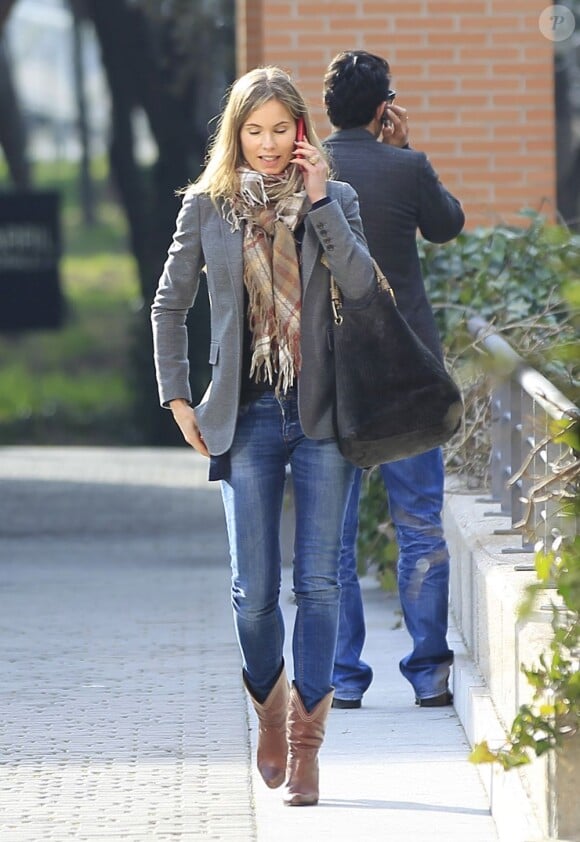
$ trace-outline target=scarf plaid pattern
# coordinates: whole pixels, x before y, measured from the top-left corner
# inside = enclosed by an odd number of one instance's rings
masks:
[[[292,184],[287,175],[267,176],[246,168],[240,168],[240,192],[232,203],[227,217],[235,229],[245,221],[243,245],[244,281],[249,297],[248,317],[252,338],[252,352],[250,377],[273,384],[276,375],[276,393],[285,392],[294,382],[301,365],[300,342],[301,285],[294,231],[300,220],[306,193],[299,184]]]

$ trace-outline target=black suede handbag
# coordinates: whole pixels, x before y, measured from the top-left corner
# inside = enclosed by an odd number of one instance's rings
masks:
[[[331,301],[333,313],[332,343],[334,355],[336,388],[335,411],[335,427],[339,448],[344,457],[357,466],[365,468],[419,454],[446,443],[461,425],[463,404],[460,391],[440,360],[428,349],[410,327],[397,308],[394,292],[376,263],[377,284],[371,294],[362,300],[345,300],[331,275]]]

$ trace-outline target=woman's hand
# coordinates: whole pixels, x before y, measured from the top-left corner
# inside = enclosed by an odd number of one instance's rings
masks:
[[[296,152],[292,162],[298,165],[302,171],[305,189],[310,200],[313,204],[318,201],[326,197],[327,192],[328,167],[325,159],[320,153],[317,148],[313,146],[306,140],[296,141]]]
[[[186,442],[192,447],[204,456],[209,457],[210,455],[202,436],[198,427],[194,410],[186,400],[182,399],[175,399],[169,402],[174,419],[179,427]]]

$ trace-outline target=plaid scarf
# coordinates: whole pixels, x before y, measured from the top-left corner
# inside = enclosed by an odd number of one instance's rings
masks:
[[[243,167],[238,170],[240,178],[240,190],[230,205],[225,217],[236,231],[245,222],[243,243],[244,283],[249,296],[248,319],[252,335],[250,377],[273,384],[276,374],[276,394],[285,393],[293,384],[301,365],[300,338],[301,285],[296,244],[293,233],[302,217],[302,209],[306,195],[301,182],[290,170],[280,175],[266,175]]]

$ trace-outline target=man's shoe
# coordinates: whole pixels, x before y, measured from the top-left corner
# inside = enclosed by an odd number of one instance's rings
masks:
[[[341,699],[334,697],[332,703],[332,708],[339,709],[357,709],[361,708],[362,703],[362,699]]]
[[[453,695],[451,691],[447,689],[442,693],[436,696],[427,698],[415,698],[415,704],[421,707],[439,707],[451,705],[453,702]]]

